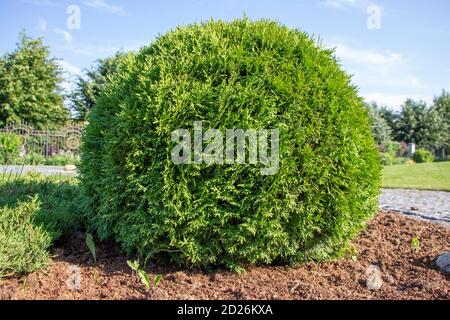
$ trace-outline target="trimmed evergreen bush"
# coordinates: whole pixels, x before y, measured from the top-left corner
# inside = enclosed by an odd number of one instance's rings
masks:
[[[87,218],[90,229],[95,230],[102,239],[114,237],[128,254],[137,254],[147,259],[164,258],[189,266],[222,265],[232,268],[248,263],[298,263],[335,257],[343,253],[348,243],[376,211],[380,180],[380,160],[370,128],[367,112],[349,76],[342,71],[331,50],[322,47],[304,33],[266,20],[254,22],[244,19],[231,22],[213,21],[178,28],[158,38],[155,42],[124,62],[120,72],[113,76],[97,101],[85,132],[80,171],[81,184],[89,200]],[[203,121],[203,128],[230,129],[280,129],[280,167],[275,175],[261,175],[259,165],[246,164],[234,165],[201,164],[175,165],[171,160],[171,132],[182,127],[192,131],[194,121]]]

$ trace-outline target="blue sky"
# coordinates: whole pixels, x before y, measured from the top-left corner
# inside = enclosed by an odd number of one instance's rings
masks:
[[[340,58],[344,69],[353,75],[353,81],[360,89],[360,94],[368,100],[372,100],[397,108],[408,97],[429,101],[443,89],[450,90],[450,0],[415,1],[407,0],[277,0],[167,0],[163,1],[145,0],[0,0],[0,28],[2,32],[0,40],[0,55],[13,49],[20,31],[24,28],[31,37],[44,37],[44,42],[50,46],[52,55],[59,59],[67,74],[79,74],[97,59],[108,56],[119,50],[136,50],[154,40],[157,35],[165,32],[180,24],[186,24],[211,18],[229,20],[246,15],[252,19],[267,18],[276,20],[290,27],[302,29],[312,35],[320,37],[326,46],[336,48],[336,56]],[[80,29],[74,28],[66,23],[70,16],[66,11],[71,4],[79,7]]]

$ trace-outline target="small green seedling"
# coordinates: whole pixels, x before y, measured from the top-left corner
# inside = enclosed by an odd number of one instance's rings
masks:
[[[94,237],[90,234],[87,234],[86,239],[86,244],[90,251],[93,257],[94,263],[95,264],[97,263],[96,258],[96,249],[95,244],[93,238]]]
[[[162,279],[162,275],[160,274],[159,274],[155,277],[154,282],[154,287],[157,287],[159,283]]]
[[[151,283],[150,279],[148,275],[141,267],[138,261],[133,261],[127,260],[127,263],[133,271],[137,274],[141,281],[147,288],[151,288]],[[162,278],[162,275],[157,275],[155,278],[153,283],[154,287],[157,287]]]
[[[348,255],[352,261],[357,261],[359,255],[359,251],[358,251],[356,246],[354,245],[350,245],[348,249]]]
[[[411,246],[414,251],[417,252],[420,250],[420,239],[417,237],[413,237],[411,240]]]
[[[151,284],[148,274],[145,271],[141,269],[139,269],[137,273],[142,283],[148,288],[150,288]]]
[[[28,289],[29,285],[28,284],[28,276],[26,276],[23,283],[22,288],[22,292],[25,293]]]
[[[139,270],[140,266],[138,261],[135,261],[133,262],[129,260],[127,260],[127,263],[133,271],[137,272]]]

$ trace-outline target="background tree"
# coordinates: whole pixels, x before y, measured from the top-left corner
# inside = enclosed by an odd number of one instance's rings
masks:
[[[95,106],[96,99],[110,76],[118,70],[121,63],[130,53],[118,52],[114,55],[104,59],[97,60],[96,65],[86,72],[86,76],[79,76],[76,81],[75,87],[69,96],[70,106],[75,116],[75,119],[79,121],[86,121],[90,110]]]
[[[398,115],[393,109],[383,105],[381,106],[377,106],[377,110],[382,118],[385,120],[392,132],[395,130],[395,122],[397,121]]]
[[[424,132],[424,127],[425,119],[427,111],[427,106],[425,102],[421,101],[415,101],[411,99],[407,99],[405,103],[402,106],[402,108],[395,123],[395,137],[396,141],[404,141],[408,143],[413,143],[420,144],[423,138]]]
[[[0,126],[12,123],[23,121],[28,123],[39,129],[46,128],[54,128],[63,125],[68,118],[68,110],[64,107],[60,84],[62,80],[60,68],[54,58],[49,58],[49,48],[43,44],[42,39],[32,39],[26,36],[24,31],[19,36],[19,42],[15,50],[4,55],[0,63]]]
[[[402,141],[415,143],[422,148],[425,148],[432,151],[435,151],[444,146],[448,139],[448,128],[446,128],[446,120],[443,113],[440,108],[434,105],[430,107],[423,101],[415,101],[408,99],[402,107],[402,109],[396,122],[396,132],[395,132],[397,141]]]
[[[377,104],[373,102],[374,103],[366,104],[366,105],[371,123],[372,132],[376,141],[378,145],[382,145],[388,141],[392,140],[391,135],[391,129],[388,123],[382,116],[378,108]]]
[[[446,130],[448,135],[448,128],[450,124],[450,93],[444,90],[443,89],[441,95],[434,98],[433,102],[433,106],[437,111],[441,113],[441,115],[445,121],[446,122],[447,130]]]
[[[448,152],[449,147],[450,143],[450,130],[449,132],[450,124],[450,93],[444,90],[443,90],[440,96],[434,98],[433,104],[433,108],[440,116],[442,120],[442,128],[439,130],[442,136],[439,137],[439,144],[442,144],[437,148],[441,151],[439,156],[443,158]]]

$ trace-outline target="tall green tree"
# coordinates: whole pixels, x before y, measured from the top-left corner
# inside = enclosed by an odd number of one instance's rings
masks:
[[[411,99],[407,99],[403,105],[395,125],[395,136],[397,141],[404,141],[408,143],[413,143],[418,144],[422,141],[424,132],[424,126],[427,109],[426,103],[422,101],[415,101]]]
[[[440,149],[440,156],[444,158],[446,154],[448,154],[450,143],[450,93],[444,90],[443,89],[441,95],[434,98],[433,105],[433,109],[441,115],[442,121],[442,127],[440,131],[442,135],[441,139],[442,145],[437,149]]]
[[[443,89],[441,95],[434,98],[433,103],[433,107],[438,110],[441,114],[446,123],[447,128],[446,129],[448,135],[448,130],[450,123],[450,93],[444,90]]]
[[[97,60],[96,64],[88,70],[84,76],[80,76],[77,78],[74,90],[69,94],[70,106],[75,116],[76,120],[81,121],[86,121],[90,110],[94,107],[98,96],[111,75],[118,71],[123,60],[131,54],[119,51],[113,56],[103,59]]]
[[[19,41],[15,50],[3,56],[0,63],[0,127],[11,123],[26,122],[35,127],[40,129],[45,128],[54,128],[63,125],[68,118],[69,111],[64,107],[60,84],[62,80],[61,75],[61,70],[55,59],[49,57],[49,48],[43,44],[42,38],[34,39],[26,36],[24,31],[19,36]]]
[[[397,121],[398,115],[393,109],[383,105],[381,106],[377,106],[377,109],[381,117],[385,120],[392,132],[395,130],[395,122]]]
[[[448,129],[446,129],[445,119],[443,114],[440,109],[434,106],[429,107],[425,102],[408,99],[402,107],[402,109],[395,124],[396,125],[396,129],[395,133],[397,141],[402,141],[415,143],[421,147],[434,151],[442,147],[446,142],[448,138]]]
[[[376,103],[365,104],[367,108],[371,124],[372,133],[378,145],[383,145],[388,141],[392,140],[391,135],[391,129],[388,123],[382,116]]]

